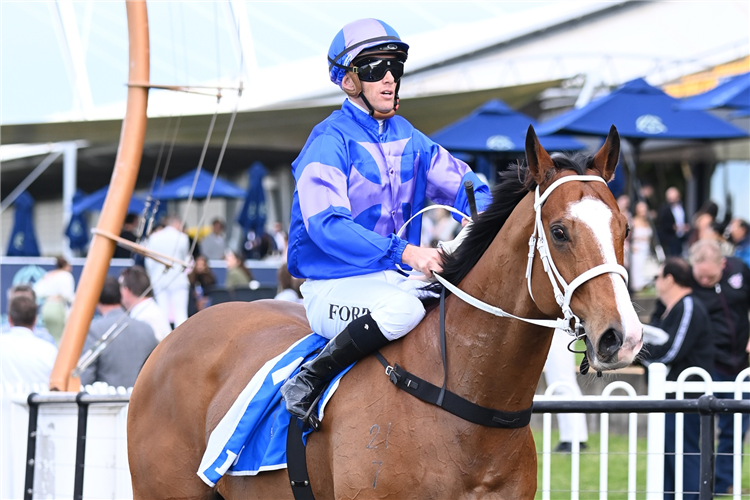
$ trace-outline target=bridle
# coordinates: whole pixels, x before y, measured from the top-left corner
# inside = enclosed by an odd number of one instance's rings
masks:
[[[540,326],[560,329],[577,338],[581,337],[581,319],[569,308],[572,296],[576,289],[586,282],[600,275],[608,273],[622,275],[627,285],[628,279],[628,272],[624,267],[618,264],[607,263],[598,265],[584,272],[568,283],[563,278],[553,261],[542,223],[541,212],[544,203],[555,189],[566,182],[575,181],[587,182],[592,181],[606,183],[604,179],[598,176],[586,175],[565,176],[551,184],[542,196],[538,185],[536,188],[534,205],[535,215],[535,223],[533,232],[529,240],[529,250],[526,274],[528,290],[532,300],[536,304],[531,288],[531,279],[535,249],[537,249],[545,271],[552,285],[556,301],[564,316],[555,320],[535,319],[519,317],[484,302],[468,294],[446,280],[436,273],[432,273],[444,287],[465,302],[481,310],[497,316],[511,318]]]

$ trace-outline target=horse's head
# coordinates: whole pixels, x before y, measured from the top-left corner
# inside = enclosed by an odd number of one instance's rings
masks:
[[[557,162],[572,161],[566,158],[551,157],[540,144],[533,128],[529,127],[526,142],[526,154],[530,174],[538,187],[535,208],[539,207],[541,219],[537,213],[537,237],[545,239],[536,247],[529,286],[538,308],[548,316],[559,316],[561,308],[566,317],[579,317],[586,335],[587,357],[592,368],[598,371],[620,368],[631,363],[642,346],[642,326],[632,305],[626,284],[623,263],[623,245],[628,232],[628,225],[605,181],[611,180],[619,157],[620,142],[618,133],[613,125],[605,143],[595,156],[579,169],[585,176],[578,175],[574,170],[559,168]],[[543,263],[546,251],[550,254],[548,261]]]

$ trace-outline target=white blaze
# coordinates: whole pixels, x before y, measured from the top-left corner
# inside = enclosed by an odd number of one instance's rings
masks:
[[[611,227],[612,213],[609,207],[601,200],[591,197],[586,197],[568,206],[570,215],[590,228],[601,254],[604,264],[618,264],[613,242],[613,236]],[[626,284],[620,275],[611,273],[610,278],[612,282],[617,306],[622,322],[624,345],[632,349],[641,338],[642,325],[634,310]]]

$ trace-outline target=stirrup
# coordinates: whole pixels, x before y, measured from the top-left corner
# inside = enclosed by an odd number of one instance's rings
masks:
[[[303,429],[308,426],[315,432],[319,431],[321,427],[321,422],[315,412],[320,399],[322,395],[325,390],[325,387],[318,395],[312,403],[305,416],[300,419],[303,424]]]

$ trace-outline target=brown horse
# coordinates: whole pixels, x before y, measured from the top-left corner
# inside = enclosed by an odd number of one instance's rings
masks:
[[[308,439],[307,460],[314,495],[318,500],[352,498],[482,498],[531,499],[536,491],[536,451],[530,428],[502,429],[478,426],[404,393],[392,385],[376,358],[370,357],[358,363],[342,380],[336,395],[328,404],[321,430]],[[128,421],[128,451],[135,499],[292,499],[286,471],[265,472],[253,477],[225,476],[211,489],[196,475],[210,433],[256,371],[265,363],[310,331],[303,307],[273,300],[248,303],[230,303],[208,308],[179,327],[156,348],[141,372],[131,398]],[[536,252],[527,292],[526,261],[535,220],[534,187],[541,193],[565,176],[585,175],[611,179],[619,154],[619,138],[614,128],[603,147],[593,159],[550,158],[530,128],[526,146],[528,167],[515,170],[498,185],[492,205],[480,216],[457,251],[447,259],[443,276],[466,292],[487,303],[526,318],[556,318],[562,315],[547,274]],[[452,293],[446,298],[447,389],[482,406],[508,411],[529,409],[551,343],[552,329],[513,319],[500,318],[473,307]],[[564,281],[568,283],[597,266],[622,264],[627,224],[605,182],[583,182],[583,178],[557,186],[541,208],[541,222],[551,258]],[[611,270],[585,280],[574,292],[569,306],[585,326],[588,363],[597,371],[628,366],[640,349],[642,332],[623,278]],[[381,350],[386,359],[437,385],[443,385],[443,368],[440,351],[438,310],[434,308],[412,333]]]

